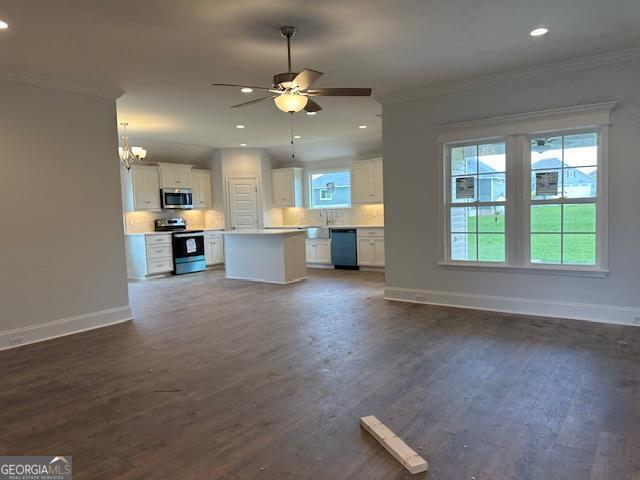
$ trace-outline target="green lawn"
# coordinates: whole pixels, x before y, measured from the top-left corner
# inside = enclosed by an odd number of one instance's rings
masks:
[[[538,263],[586,265],[594,265],[596,260],[596,225],[594,204],[564,205],[564,222],[562,222],[562,205],[540,205],[532,207],[531,216],[531,263]],[[476,230],[476,219],[478,219],[478,235],[472,234],[467,235],[467,259],[485,261],[505,261],[504,215],[487,214],[483,215],[482,208],[479,217],[469,217],[467,221],[467,231],[472,232]],[[488,209],[484,209],[486,213],[490,213]],[[476,256],[476,240],[477,244],[477,259]]]

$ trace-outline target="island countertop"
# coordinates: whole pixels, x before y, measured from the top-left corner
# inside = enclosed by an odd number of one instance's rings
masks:
[[[275,235],[298,234],[306,234],[305,231],[300,229],[283,228],[281,229],[240,229],[222,232],[223,235]]]

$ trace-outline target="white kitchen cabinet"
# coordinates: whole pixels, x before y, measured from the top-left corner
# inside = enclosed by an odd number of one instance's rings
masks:
[[[224,246],[222,234],[215,232],[213,233],[205,232],[204,244],[205,248],[205,261],[207,266],[215,265],[224,263]]]
[[[211,209],[213,205],[212,198],[212,180],[211,173],[209,170],[191,169],[191,182],[193,195],[194,209]]]
[[[384,229],[379,228],[373,228],[371,229],[357,229],[357,249],[358,265],[361,266],[385,267],[385,261]]]
[[[160,178],[160,184],[161,188],[192,188],[191,175],[191,165],[187,165],[167,163],[158,163]]]
[[[351,175],[351,200],[353,204],[383,203],[383,172],[381,160],[370,160],[372,161],[360,162],[351,165],[350,169]]]
[[[123,201],[124,207],[126,211],[131,211],[160,210],[161,206],[160,201],[160,193],[159,172],[157,166],[135,165],[129,170],[122,168],[121,173]]]
[[[126,235],[127,272],[130,278],[142,279],[152,275],[171,273],[173,269],[172,234],[152,234]]]
[[[306,239],[305,244],[306,258],[306,262],[310,264],[331,264],[331,243],[330,239]]]
[[[275,207],[301,207],[303,203],[302,196],[303,196],[302,179],[302,168],[292,167],[290,168],[272,169],[272,179],[273,201]]]

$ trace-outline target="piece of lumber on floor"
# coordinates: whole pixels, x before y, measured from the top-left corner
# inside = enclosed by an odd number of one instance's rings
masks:
[[[372,416],[360,417],[360,425],[367,431],[392,455],[410,472],[414,474],[427,471],[428,467],[428,463],[405,443],[403,440],[396,435],[379,420],[375,416],[371,415]]]

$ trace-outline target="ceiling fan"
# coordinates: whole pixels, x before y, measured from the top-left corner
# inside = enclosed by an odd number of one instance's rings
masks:
[[[286,113],[294,113],[303,110],[307,112],[317,112],[323,109],[316,102],[308,97],[323,96],[371,96],[371,88],[309,88],[324,74],[311,69],[305,69],[300,72],[293,72],[291,66],[291,38],[296,34],[296,26],[282,26],[280,30],[281,36],[287,40],[288,72],[274,75],[272,88],[222,83],[214,83],[213,86],[223,86],[266,91],[271,93],[272,95],[231,106],[233,108],[248,106],[266,100],[273,99],[277,108]]]

